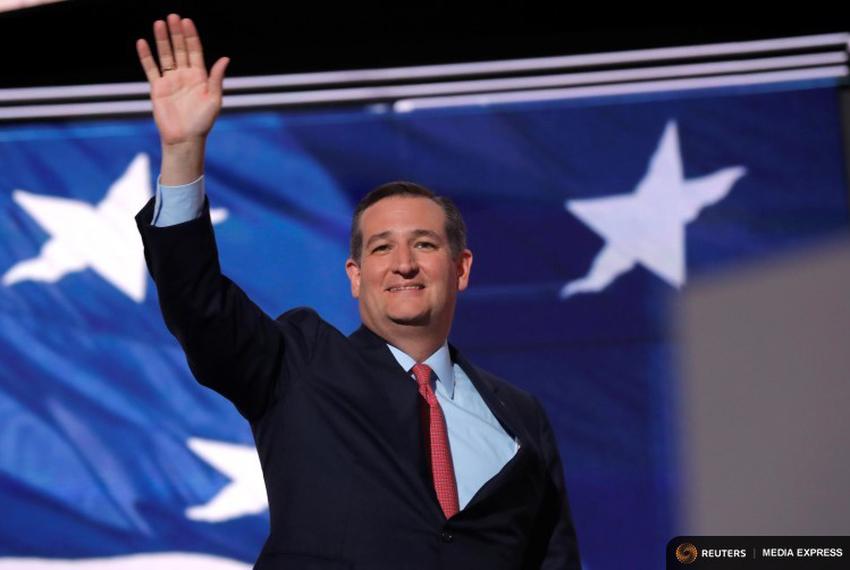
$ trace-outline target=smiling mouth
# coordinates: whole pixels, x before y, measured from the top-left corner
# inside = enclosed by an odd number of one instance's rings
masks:
[[[415,284],[413,285],[409,285],[390,287],[386,290],[389,292],[400,292],[407,291],[420,290],[424,289],[424,285]]]

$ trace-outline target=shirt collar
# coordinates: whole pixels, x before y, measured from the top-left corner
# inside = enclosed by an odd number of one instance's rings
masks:
[[[453,366],[447,342],[444,342],[441,347],[424,361],[432,370],[445,389],[450,398],[453,398],[454,384],[454,377]],[[388,347],[398,363],[405,371],[410,372],[416,361],[406,353],[387,343]]]

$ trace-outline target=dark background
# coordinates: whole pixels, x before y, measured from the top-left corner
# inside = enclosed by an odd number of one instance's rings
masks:
[[[318,1],[282,2],[243,0],[74,0],[0,14],[0,45],[2,49],[0,87],[32,86],[140,81],[144,78],[135,60],[134,39],[151,36],[151,22],[173,11],[193,18],[201,31],[208,62],[224,54],[233,58],[227,75],[236,76],[548,56],[779,37],[841,31],[849,27],[841,18],[809,8],[806,15],[788,14],[782,22],[772,23],[761,18],[741,22],[743,6],[688,3],[686,14],[682,8],[615,7],[612,3],[561,3],[544,7],[505,1],[476,6],[460,2],[382,2],[368,1],[328,2]],[[665,23],[671,15],[677,17],[678,23]]]

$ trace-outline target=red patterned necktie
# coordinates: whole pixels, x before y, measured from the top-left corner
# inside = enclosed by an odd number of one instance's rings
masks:
[[[428,426],[429,442],[432,476],[438,500],[446,517],[449,518],[459,511],[459,504],[456,484],[445,422],[439,403],[430,383],[431,369],[427,364],[415,364],[412,369],[419,387],[419,392],[428,405]]]

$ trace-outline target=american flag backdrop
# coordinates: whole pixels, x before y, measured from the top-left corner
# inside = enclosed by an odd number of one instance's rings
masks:
[[[360,322],[343,269],[352,207],[367,190],[390,179],[412,179],[454,199],[464,213],[475,258],[470,289],[461,294],[451,340],[475,362],[540,397],[557,434],[585,569],[624,569],[610,545],[630,554],[628,568],[660,569],[667,540],[676,535],[681,504],[673,415],[678,345],[668,317],[670,304],[693,277],[787,252],[849,228],[837,81],[821,80],[618,95],[408,109],[381,105],[225,112],[209,140],[206,181],[224,271],[273,317],[298,304],[311,306],[345,333]],[[195,383],[176,342],[162,324],[153,283],[147,275],[133,217],[154,191],[160,156],[157,133],[150,117],[0,123],[0,506],[0,569],[249,569],[267,533],[266,499],[249,428],[229,402]]]

